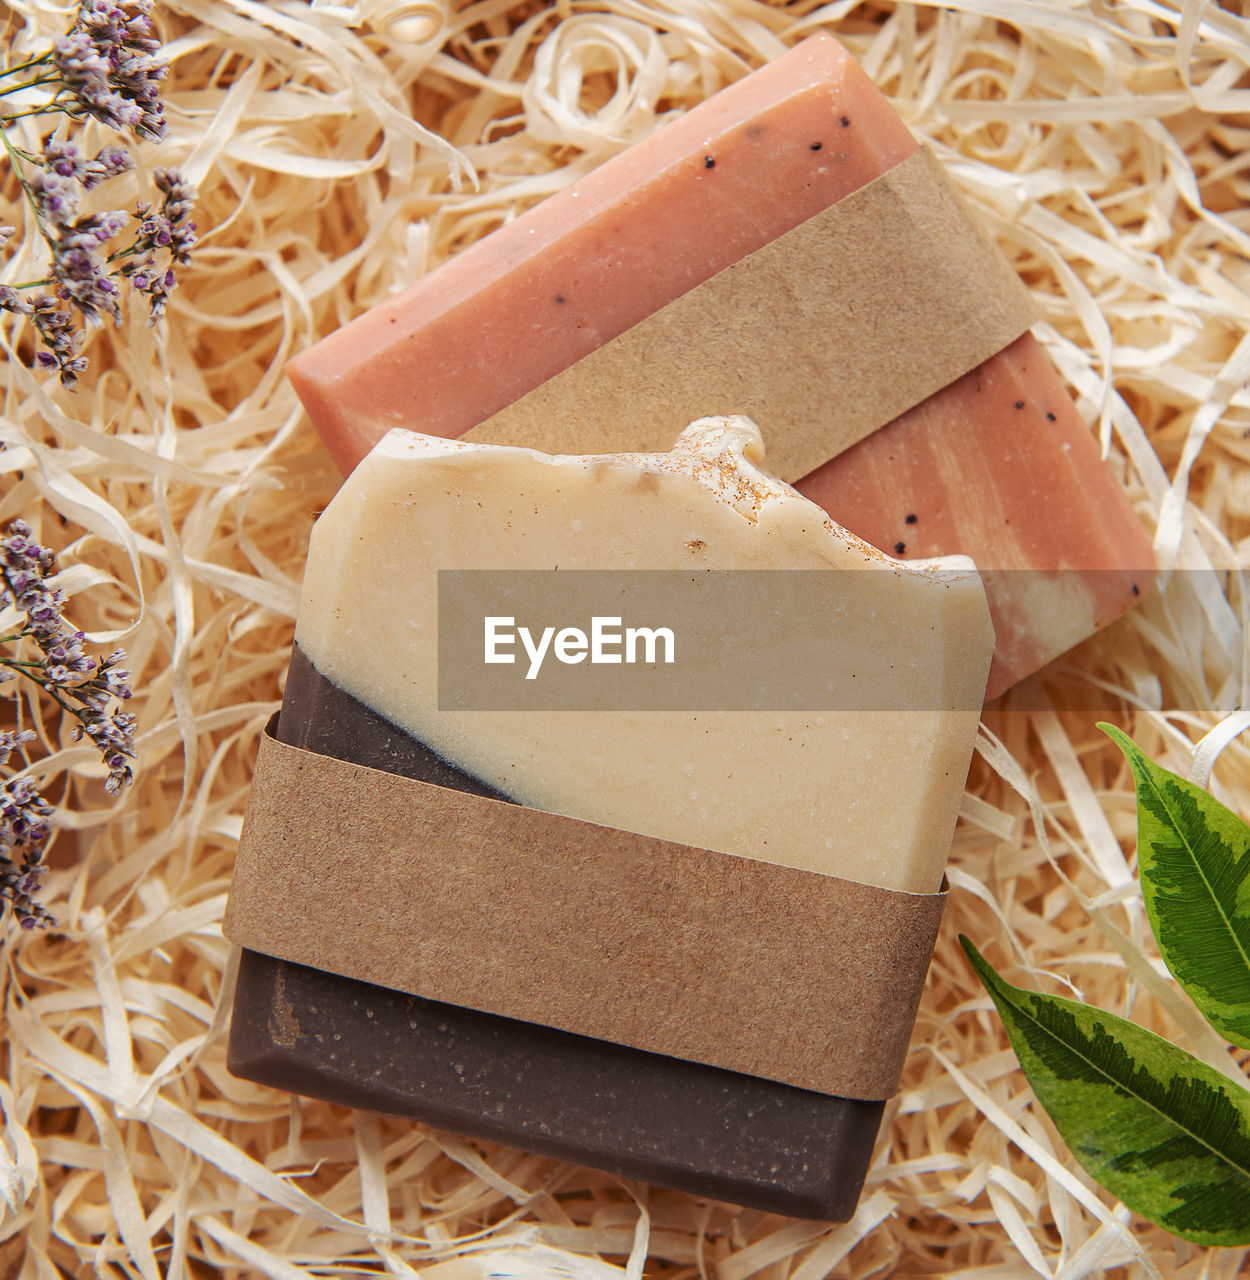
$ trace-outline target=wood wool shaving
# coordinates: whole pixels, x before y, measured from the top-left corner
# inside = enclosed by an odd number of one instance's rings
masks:
[[[170,57],[170,137],[143,161],[181,167],[198,185],[202,240],[158,334],[132,305],[123,326],[90,335],[90,368],[74,395],[26,367],[28,340],[5,325],[0,521],[22,515],[61,555],[71,615],[95,640],[128,648],[140,728],[138,782],[113,801],[98,760],[27,704],[48,753],[60,829],[47,899],[63,928],[3,941],[6,1036],[0,1092],[0,1275],[198,1276],[641,1277],[737,1280],[903,1277],[1220,1280],[1242,1273],[1246,1250],[1198,1250],[1133,1217],[1090,1183],[1034,1101],[954,938],[965,931],[1013,976],[1084,997],[1175,1038],[1235,1078],[1243,1068],[1161,974],[1133,874],[1132,782],[1094,720],[1113,719],[1162,762],[1250,812],[1245,594],[1237,578],[1250,552],[1250,23],[1243,4],[1190,0],[953,0],[952,4],[733,0],[471,1],[173,0],[156,8]],[[843,38],[915,132],[930,142],[1029,283],[1045,321],[1039,333],[1155,538],[1166,581],[1138,610],[987,712],[951,861],[953,891],[906,1070],[854,1221],[830,1228],[708,1202],[252,1086],[225,1073],[223,1029],[233,966],[219,925],[259,732],[279,698],[310,525],[338,482],[281,372],[287,357],[816,29]],[[42,47],[68,24],[67,0],[16,0],[2,7],[14,54]],[[36,242],[27,235],[6,278],[28,278]],[[109,188],[118,205],[140,198],[137,176]]]

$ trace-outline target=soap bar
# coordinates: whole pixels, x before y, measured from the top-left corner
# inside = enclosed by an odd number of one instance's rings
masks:
[[[797,482],[798,489],[868,541],[904,557],[932,557],[965,547],[977,559],[997,629],[997,645],[986,694],[989,699],[1112,621],[1152,586],[1154,560],[1145,531],[1128,509],[1122,489],[1097,454],[1097,447],[1037,341],[1027,333],[996,356]],[[969,529],[995,533],[992,549],[972,550],[964,537]]]
[[[347,1106],[412,1117],[469,1137],[508,1144],[665,1187],[791,1216],[844,1221],[853,1215],[886,1104],[880,1101],[834,1097],[739,1073],[411,995],[246,949],[241,953],[228,1048],[228,1067],[236,1076]],[[295,746],[476,794],[494,794],[324,679],[296,647],[293,653],[277,736]]]
[[[913,137],[840,43],[824,36],[813,38],[713,97],[468,248],[413,285],[322,339],[287,365],[289,376],[336,462],[346,474],[392,426],[454,439],[678,297],[858,189],[918,149]]]
[[[315,527],[279,736],[294,745],[375,768],[715,850],[919,894],[937,889],[966,776],[993,639],[980,579],[965,561],[903,566],[832,524],[819,509],[765,473],[758,431],[746,420],[708,420],[688,428],[670,454],[566,458],[394,432],[355,471]],[[236,1074],[357,1106],[372,1106],[693,1192],[803,1216],[843,1218],[852,1212],[880,1114],[880,1100],[837,1098],[735,1071],[407,995],[251,950],[244,954],[231,1035],[230,1064]],[[436,673],[438,570],[552,570],[835,570],[850,622],[828,619],[834,633],[863,636],[862,619],[872,616],[875,642],[847,644],[846,671],[910,667],[914,706],[740,712],[585,710],[497,713],[440,709]]]
[[[320,517],[311,540],[295,636],[319,673],[464,771],[527,805],[709,849],[773,860],[909,892],[934,892],[940,883],[960,792],[984,691],[983,651],[991,634],[979,579],[971,564],[904,567],[836,527],[818,508],[763,471],[760,433],[747,419],[709,419],[689,426],[669,454],[558,458],[523,449],[476,445],[395,431],[374,450]],[[845,619],[828,618],[828,632],[844,638],[838,660],[864,683],[892,663],[909,671],[907,701],[860,710],[758,712],[746,737],[740,713],[728,711],[440,710],[438,692],[439,570],[552,570],[837,570]],[[732,784],[728,778],[769,778],[767,787]]]
[[[916,150],[916,142],[858,65],[831,36],[810,38],[472,246],[400,294],[370,310],[292,361],[289,375],[337,463],[346,473],[392,425],[457,438],[692,289],[885,173]],[[842,524],[897,555],[967,553],[982,569],[1059,573],[1086,569],[1069,610],[1054,609],[1067,590],[1032,591],[1019,579],[991,578],[988,592],[999,644],[989,689],[992,696],[1124,611],[1149,584],[1152,560],[1146,536],[1039,345],[1027,334],[1017,343],[1018,358],[1029,366],[1035,393],[1000,403],[976,396],[975,380],[962,379],[841,457],[835,473],[815,472],[804,490]],[[1009,377],[1000,354],[976,370],[994,383]],[[1037,477],[1037,490],[1020,503],[1020,470]],[[837,505],[847,493],[859,495],[850,514]],[[1091,542],[1082,537],[1092,524],[1101,531]],[[755,410],[767,438],[770,422]]]

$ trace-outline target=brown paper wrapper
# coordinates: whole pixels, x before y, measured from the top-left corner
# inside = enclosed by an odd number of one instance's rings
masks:
[[[254,951],[400,991],[765,1078],[835,1096],[883,1100],[897,1088],[946,894],[914,895],[670,842],[419,782],[284,745],[268,734],[263,738],[223,930],[231,940]]]
[[[938,161],[923,148],[869,184],[696,287],[465,434],[465,439],[570,454],[665,451],[688,422],[707,415],[746,414],[764,431],[770,469],[787,482],[799,479],[994,355],[1032,325],[1037,318],[1030,297],[1010,264],[972,221]]]

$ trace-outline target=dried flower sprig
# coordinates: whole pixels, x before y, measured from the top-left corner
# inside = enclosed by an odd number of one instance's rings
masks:
[[[174,267],[188,265],[197,232],[191,217],[195,189],[175,171],[157,170],[153,178],[162,195],[159,209],[141,201],[132,215],[120,210],[80,213],[80,195],[133,169],[135,160],[124,146],[109,145],[89,158],[70,140],[49,134],[36,154],[18,147],[7,130],[17,119],[58,113],[72,121],[93,120],[140,139],[161,140],[167,128],[159,87],[168,70],[151,22],[152,0],[81,0],[73,25],[43,54],[0,71],[0,101],[23,94],[19,109],[0,111],[0,137],[51,261],[47,277],[0,289],[0,310],[29,319],[42,346],[35,358],[40,367],[57,370],[63,384],[72,388],[87,362],[80,353],[84,336],[75,315],[88,327],[121,320],[122,282],[148,297],[150,324],[161,319],[176,279]],[[139,224],[129,245],[105,252],[132,220]],[[12,226],[0,226],[0,247],[16,232]]]
[[[28,525],[15,519],[0,540],[0,613],[13,608],[20,618],[0,639],[0,682],[20,676],[34,683],[77,722],[72,736],[90,740],[109,771],[104,788],[115,796],[133,777],[135,719],[120,706],[131,697],[130,673],[121,665],[126,656],[120,648],[101,660],[86,653],[84,633],[74,629],[64,620],[65,595],[48,581],[57,570],[54,554],[34,540]],[[0,897],[24,929],[45,926],[53,919],[34,899],[39,889],[45,851],[52,834],[51,809],[29,775],[15,776],[6,768],[10,755],[36,739],[33,731],[0,731]]]

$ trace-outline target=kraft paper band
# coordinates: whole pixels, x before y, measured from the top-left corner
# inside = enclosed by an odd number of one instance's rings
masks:
[[[938,161],[924,147],[872,182],[688,292],[468,432],[464,439],[571,454],[667,450],[687,423],[705,415],[746,414],[763,430],[769,468],[787,482],[799,479],[994,355],[1035,323],[1036,311],[1016,272],[970,217]]]
[[[254,951],[424,997],[771,1079],[835,1096],[882,1100],[897,1088],[946,894],[913,895],[661,840],[418,782],[281,744],[267,732],[262,742],[223,929],[229,939]]]

